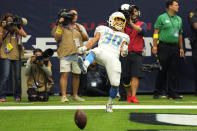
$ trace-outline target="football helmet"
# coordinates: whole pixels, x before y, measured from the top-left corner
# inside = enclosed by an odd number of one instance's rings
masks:
[[[126,19],[123,13],[119,12],[114,12],[114,14],[113,12],[109,18],[109,22],[108,20],[109,24],[110,25],[108,26],[113,27],[118,31],[120,31],[124,29],[126,23]]]

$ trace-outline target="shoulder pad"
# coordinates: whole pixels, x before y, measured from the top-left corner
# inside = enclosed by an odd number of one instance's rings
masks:
[[[110,30],[110,28],[106,26],[100,25],[101,26],[97,26],[94,34],[96,34],[98,32],[104,32]]]

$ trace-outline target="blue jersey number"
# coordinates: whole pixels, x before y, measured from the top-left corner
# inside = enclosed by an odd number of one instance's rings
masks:
[[[106,44],[111,44],[118,47],[122,42],[122,37],[120,37],[120,36],[108,33],[105,33],[105,38],[103,42],[101,43]]]

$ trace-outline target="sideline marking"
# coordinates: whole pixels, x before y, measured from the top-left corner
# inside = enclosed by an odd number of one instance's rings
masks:
[[[106,109],[106,106],[104,105],[88,105],[84,106],[84,105],[82,106],[2,106],[1,105],[0,110],[50,110],[67,109]],[[188,106],[184,105],[164,105],[160,106],[154,105],[113,105],[113,109],[197,109],[197,106],[191,106],[193,105]]]

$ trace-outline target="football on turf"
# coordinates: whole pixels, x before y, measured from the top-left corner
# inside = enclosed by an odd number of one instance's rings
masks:
[[[87,119],[86,115],[82,110],[78,109],[75,113],[74,119],[75,123],[80,129],[84,129],[86,125],[87,121]]]

